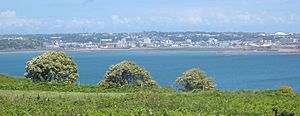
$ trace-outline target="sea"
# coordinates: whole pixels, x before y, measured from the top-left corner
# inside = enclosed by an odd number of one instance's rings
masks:
[[[300,92],[300,54],[292,54],[276,52],[265,52],[241,54],[220,54],[219,52],[211,51],[161,51],[157,50],[133,51],[124,51],[91,51],[67,52],[75,61],[78,65],[79,69],[79,83],[82,84],[90,84],[88,85],[97,84],[103,78],[110,65],[118,63],[124,60],[133,61],[142,66],[151,73],[153,79],[157,81],[162,86],[166,86],[177,87],[174,83],[176,79],[182,75],[187,70],[193,68],[201,68],[208,76],[213,77],[219,90],[250,90],[273,89],[277,89],[282,85],[291,86],[296,91]],[[42,54],[44,52],[18,52],[14,53],[0,53],[0,73],[22,78],[24,73],[26,62],[37,56]]]

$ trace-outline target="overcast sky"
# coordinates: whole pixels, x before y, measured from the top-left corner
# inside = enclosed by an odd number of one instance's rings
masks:
[[[205,31],[209,32],[213,31],[222,32],[276,32],[280,31],[285,32],[300,32],[300,0],[0,0],[0,34],[9,34],[54,33],[67,33],[90,32],[130,32],[153,31]]]

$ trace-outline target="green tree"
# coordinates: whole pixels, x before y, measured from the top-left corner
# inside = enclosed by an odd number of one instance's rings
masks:
[[[49,52],[42,54],[42,55],[32,59],[32,60],[27,62],[25,69],[26,70],[24,74],[25,77],[30,79],[35,82],[48,82],[67,83],[72,83],[76,82],[79,77],[77,64],[74,62],[72,58],[68,56],[63,52]]]
[[[207,76],[203,71],[198,68],[193,68],[187,71],[180,77],[176,80],[176,84],[179,85],[180,89],[181,90],[185,92],[190,91],[196,90],[199,91],[212,90],[216,90],[216,84],[214,82],[213,78]]]
[[[129,61],[123,61],[117,64],[113,65],[112,65],[106,73],[105,78],[104,80],[100,81],[99,85],[103,87],[110,88],[115,88],[115,87],[119,88],[126,87],[142,87],[157,86],[157,85],[156,81],[152,80],[152,78],[149,72],[142,67],[138,65],[133,62]]]

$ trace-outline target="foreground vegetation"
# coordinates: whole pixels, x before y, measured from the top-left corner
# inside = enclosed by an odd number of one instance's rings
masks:
[[[15,78],[0,74],[0,90],[23,90],[28,91],[32,90],[43,91],[49,91],[68,92],[86,92],[84,93],[91,92],[98,92],[105,93],[112,92],[123,93],[142,92],[157,92],[161,93],[170,92],[176,92],[170,87],[148,87],[140,88],[136,87],[128,88],[108,88],[100,87],[97,85],[89,85],[69,84],[57,83],[37,82],[33,82],[27,79],[23,78]]]
[[[19,115],[72,115],[82,114],[97,115],[149,115],[153,114],[158,115],[274,115],[272,108],[277,107],[281,111],[286,111],[293,112],[296,114],[300,114],[300,108],[299,104],[300,96],[299,94],[282,94],[272,91],[248,91],[226,92],[212,92],[190,93],[172,93],[174,94],[144,92],[132,93],[92,93],[70,92],[55,92],[33,91],[14,91],[0,90],[1,95],[0,98],[0,114]]]
[[[11,78],[11,77],[0,75],[0,114],[5,115],[274,115],[273,109],[278,109],[279,112],[292,112],[296,115],[300,115],[300,93],[285,93],[275,90],[251,91],[205,91],[194,93],[175,92],[166,87],[148,88],[113,88],[109,89],[91,85],[61,84],[39,83],[34,82],[24,79]]]

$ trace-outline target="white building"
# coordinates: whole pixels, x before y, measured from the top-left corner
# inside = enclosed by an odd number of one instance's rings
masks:
[[[286,36],[289,35],[283,32],[277,32],[273,35],[280,36]]]
[[[167,39],[168,40],[163,40],[163,43],[168,44],[173,44],[174,42],[174,41]]]
[[[193,40],[189,39],[184,40],[189,43],[192,43],[192,41]]]
[[[151,44],[151,39],[147,37],[148,38],[144,38],[143,41],[144,44]]]
[[[218,42],[218,40],[214,38],[209,38],[207,42],[211,44],[213,44]]]

